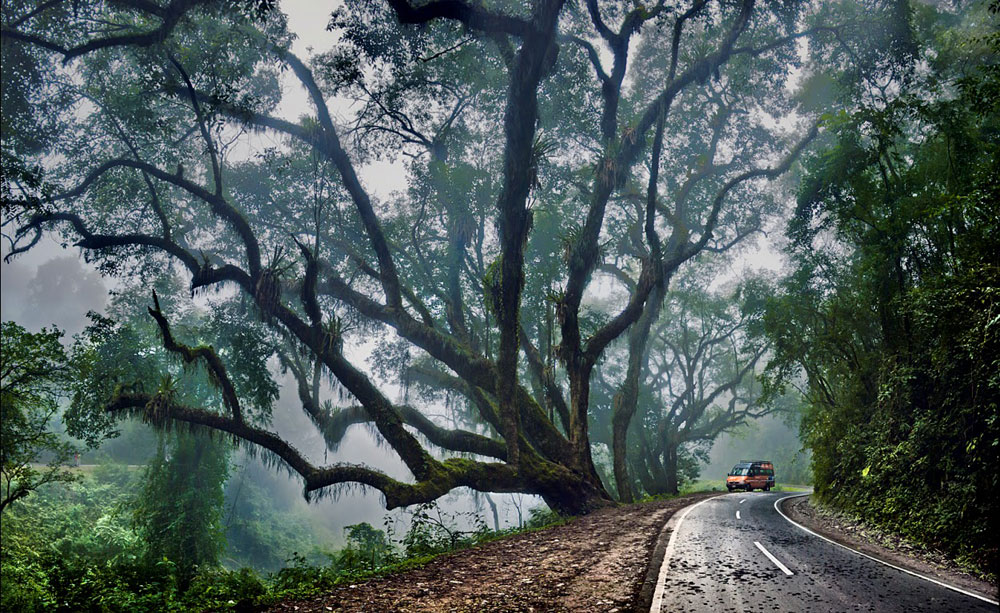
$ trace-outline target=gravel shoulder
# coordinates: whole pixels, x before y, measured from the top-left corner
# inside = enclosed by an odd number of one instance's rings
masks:
[[[900,537],[874,529],[833,510],[817,505],[812,496],[803,496],[784,500],[780,509],[794,521],[834,541],[871,556],[916,573],[927,576],[994,600],[998,599],[998,586],[967,573],[942,555],[917,548]]]
[[[677,510],[717,493],[705,493],[640,504],[606,508],[557,527],[513,536],[477,547],[444,555],[417,569],[339,587],[327,594],[307,600],[281,602],[269,611],[306,613],[335,611],[456,612],[624,612],[642,608],[642,588],[664,524]]]

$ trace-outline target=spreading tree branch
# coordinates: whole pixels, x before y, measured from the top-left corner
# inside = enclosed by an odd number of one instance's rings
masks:
[[[470,4],[461,0],[435,0],[416,7],[407,0],[387,0],[401,23],[410,24],[420,24],[439,19],[445,19],[457,21],[472,29],[488,33],[496,33],[523,36],[532,29],[532,25],[521,19],[488,10],[479,5]]]
[[[29,43],[49,50],[62,55],[64,65],[75,58],[100,49],[125,46],[148,47],[165,41],[188,11],[201,5],[209,4],[212,0],[173,0],[165,7],[161,7],[151,2],[145,2],[138,0],[124,0],[119,3],[141,10],[161,19],[160,27],[146,31],[94,39],[77,46],[67,47],[62,44],[16,30],[17,23],[11,26],[4,26],[0,31],[4,37]]]
[[[164,348],[179,355],[186,364],[193,364],[200,360],[204,362],[211,381],[220,388],[225,406],[229,409],[235,422],[242,423],[243,419],[241,406],[233,384],[224,365],[212,346],[206,346],[190,347],[177,341],[173,336],[169,323],[161,310],[157,295],[154,289],[153,295],[154,307],[148,307],[148,312],[156,321],[162,335]]]

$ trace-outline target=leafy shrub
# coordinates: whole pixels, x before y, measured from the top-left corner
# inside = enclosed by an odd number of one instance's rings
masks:
[[[236,610],[249,610],[258,605],[273,601],[269,596],[271,592],[264,580],[251,568],[242,568],[236,571],[228,571],[220,569],[207,570],[196,575],[184,595],[185,602],[194,608],[215,608],[222,604],[227,608],[231,607]]]
[[[8,562],[6,555],[0,565],[0,610],[7,611],[20,611],[26,613],[31,613],[54,610],[55,602],[48,581],[48,576],[41,565],[12,561]]]
[[[263,575],[248,567],[230,571],[213,564],[184,567],[164,556],[152,556],[142,532],[135,530],[130,520],[131,497],[143,473],[117,464],[100,467],[81,481],[44,488],[3,515],[2,581],[0,585],[0,608],[5,611],[45,611],[66,612],[89,611],[143,613],[200,610],[250,610],[287,598],[302,598],[326,591],[341,583],[359,581],[380,573],[395,572],[422,565],[437,555],[520,531],[513,529],[496,532],[489,530],[479,514],[469,513],[470,530],[458,527],[462,514],[444,512],[434,504],[422,505],[410,513],[409,527],[401,539],[395,541],[392,524],[383,531],[363,522],[345,528],[346,547],[326,554],[327,564],[316,564],[314,555],[292,554],[277,572]],[[536,529],[565,520],[544,508],[532,509],[523,529]]]

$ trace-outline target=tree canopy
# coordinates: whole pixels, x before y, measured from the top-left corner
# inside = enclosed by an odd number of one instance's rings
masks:
[[[217,397],[193,402],[126,373],[110,374],[104,389],[79,399],[77,411],[137,415],[161,427],[176,422],[225,433],[278,459],[302,477],[307,493],[355,484],[381,491],[389,508],[431,501],[455,488],[540,494],[553,509],[578,514],[611,501],[591,458],[591,379],[610,346],[628,333],[636,364],[623,381],[615,441],[623,459],[650,328],[657,320],[672,276],[700,253],[731,250],[759,232],[780,201],[768,186],[789,169],[819,133],[823,108],[796,92],[794,80],[822,69],[847,83],[892,72],[908,61],[910,40],[897,4],[710,2],[701,1],[627,5],[599,0],[474,3],[440,0],[418,5],[402,0],[353,4],[334,10],[329,28],[338,41],[332,50],[304,60],[294,55],[283,15],[264,4],[176,0],[159,3],[4,3],[4,52],[19,61],[4,80],[33,79],[43,85],[13,98],[19,127],[4,122],[4,195],[12,257],[29,249],[52,228],[106,272],[145,287],[160,276],[180,275],[207,308],[238,329],[258,331],[242,349],[224,350],[233,331],[204,327],[195,344],[175,332],[179,309],[150,296],[148,310],[166,350],[183,363],[201,368]],[[401,480],[354,461],[318,466],[270,428],[267,397],[256,396],[243,367],[274,358],[296,378],[302,407],[334,447],[350,423],[369,422],[408,468],[413,480]],[[405,389],[414,383],[427,398],[460,397],[463,419],[447,427],[407,400],[392,400],[391,377]],[[397,160],[406,168],[407,190],[377,198],[358,171],[377,157]],[[277,114],[286,75],[307,93],[310,108],[295,119]],[[344,394],[334,402],[323,382],[332,380]],[[616,461],[616,480],[627,485],[626,464]],[[33,134],[31,141],[8,138],[8,130]],[[374,370],[362,364],[371,351]]]

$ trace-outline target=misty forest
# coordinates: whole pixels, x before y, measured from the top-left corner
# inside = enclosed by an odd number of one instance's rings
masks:
[[[900,0],[329,0],[4,0],[2,11],[2,220],[3,266],[0,608],[11,611],[256,610],[419,567],[435,557],[618,509],[704,492],[726,493],[726,473],[741,459],[773,460],[778,489],[801,486],[819,505],[933,552],[993,585],[1000,562],[995,529],[1000,429],[1000,2]]]

